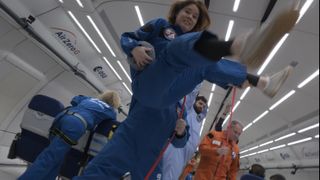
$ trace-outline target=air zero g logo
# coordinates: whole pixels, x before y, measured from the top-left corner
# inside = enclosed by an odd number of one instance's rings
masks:
[[[74,54],[76,55],[80,53],[80,50],[76,47],[77,43],[77,38],[75,34],[74,33],[67,30],[61,28],[51,27],[51,28],[54,32],[55,37],[58,38],[59,41],[70,51]]]

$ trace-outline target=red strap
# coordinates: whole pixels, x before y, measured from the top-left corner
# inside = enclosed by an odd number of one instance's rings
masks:
[[[145,177],[144,180],[149,180],[150,177],[160,162],[166,150],[173,140],[175,138],[176,132],[173,133],[173,134],[165,145],[163,149],[161,151],[155,162],[153,164]],[[180,120],[183,116],[186,100],[186,96],[184,96],[182,107],[180,112],[178,116],[178,117]]]
[[[231,129],[232,128],[230,128],[233,116],[233,110],[235,101],[236,93],[236,88],[233,88],[233,92],[232,99],[231,107],[230,118],[227,126],[228,128],[227,127],[227,132],[228,134]],[[224,167],[225,157],[224,155],[223,155],[220,160],[216,169],[218,169],[220,167]],[[229,142],[229,138],[227,135],[227,142]],[[214,171],[217,172],[217,171],[218,170]],[[221,165],[220,163],[221,161]]]

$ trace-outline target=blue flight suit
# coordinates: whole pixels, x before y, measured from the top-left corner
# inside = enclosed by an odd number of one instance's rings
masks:
[[[71,102],[71,107],[67,109],[69,113],[63,112],[59,113],[55,118],[53,126],[58,129],[71,140],[77,142],[81,136],[85,134],[86,130],[91,130],[98,124],[104,120],[109,120],[116,121],[116,113],[113,108],[106,103],[98,99],[93,98],[85,96],[80,95],[74,97]],[[66,153],[70,150],[71,146],[58,136],[50,136],[50,145],[41,152],[33,163],[18,179],[21,180],[30,180],[34,179],[43,180],[54,180],[58,175],[59,171],[64,159]],[[77,116],[70,114],[72,113],[76,113],[82,117],[86,121],[87,127],[85,125]]]
[[[184,34],[178,26],[172,25],[163,19],[157,19],[148,23],[135,32],[125,33],[122,35],[121,44],[124,51],[130,57],[132,49],[138,45],[138,41],[146,41],[150,43],[155,47],[156,59],[142,71],[138,71],[131,69],[133,95],[129,114],[127,118],[117,130],[113,138],[104,148],[89,164],[82,175],[73,179],[79,180],[82,179],[99,179],[118,180],[124,174],[129,171],[133,180],[139,180],[143,179],[158,156],[165,143],[172,133],[175,127],[177,116],[175,104],[185,95],[189,93],[200,83],[205,80],[215,83],[220,86],[225,87],[230,83],[234,85],[240,86],[246,79],[247,74],[244,66],[238,63],[226,60],[220,60],[221,57],[229,54],[222,54],[215,61],[208,59],[204,56],[194,51],[193,47],[197,41],[204,35],[208,36],[208,32],[197,32]],[[214,55],[214,48],[212,52]]]

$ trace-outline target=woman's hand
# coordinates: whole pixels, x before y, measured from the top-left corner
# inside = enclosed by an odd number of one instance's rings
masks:
[[[153,51],[151,50],[153,49],[141,46],[138,46],[134,48],[131,53],[133,56],[136,64],[139,69],[142,69],[145,65],[150,64],[153,60],[148,54],[149,51]]]

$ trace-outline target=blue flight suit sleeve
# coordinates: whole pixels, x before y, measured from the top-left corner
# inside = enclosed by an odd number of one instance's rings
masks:
[[[132,57],[131,52],[137,45],[138,47],[138,41],[147,41],[153,37],[157,36],[161,30],[163,26],[167,24],[167,21],[164,19],[159,18],[161,19],[156,19],[149,22],[134,32],[126,32],[121,35],[121,41],[120,39],[121,46],[123,50],[127,55],[127,56]]]
[[[70,103],[71,103],[72,106],[76,106],[81,103],[81,101],[85,100],[83,99],[88,99],[89,97],[83,95],[79,95],[74,97],[73,98]]]

